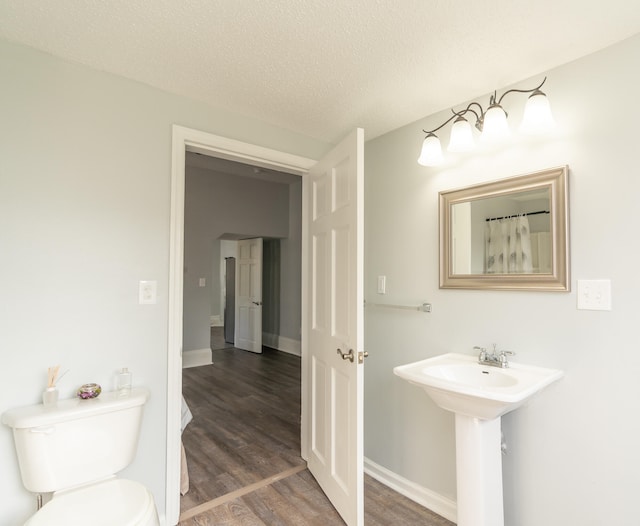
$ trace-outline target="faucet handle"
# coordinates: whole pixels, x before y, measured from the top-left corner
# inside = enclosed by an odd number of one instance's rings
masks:
[[[487,353],[486,348],[483,348],[478,346],[474,346],[473,349],[475,351],[479,351],[479,361],[483,361],[486,360]]]
[[[512,356],[516,354],[515,352],[511,351],[501,350],[503,351],[499,351],[499,360],[503,367],[508,367],[508,361],[507,356]]]

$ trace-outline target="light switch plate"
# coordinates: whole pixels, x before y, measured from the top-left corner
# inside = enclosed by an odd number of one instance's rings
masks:
[[[577,285],[577,308],[583,310],[612,310],[611,280],[578,280]]]
[[[386,294],[386,276],[382,275],[379,275],[377,279],[377,293],[380,294]]]

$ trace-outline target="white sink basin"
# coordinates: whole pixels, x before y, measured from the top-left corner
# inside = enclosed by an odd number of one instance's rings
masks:
[[[394,374],[424,389],[438,406],[455,413],[485,420],[495,419],[519,407],[532,396],[545,387],[563,376],[563,371],[530,366],[510,362],[509,367],[504,369],[478,364],[475,356],[451,353],[394,368]]]

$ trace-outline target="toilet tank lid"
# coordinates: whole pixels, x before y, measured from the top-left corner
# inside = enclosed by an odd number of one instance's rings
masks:
[[[11,409],[2,414],[2,423],[15,429],[31,428],[49,425],[125,409],[144,405],[151,394],[147,388],[138,387],[131,390],[130,394],[125,397],[118,396],[118,392],[103,392],[96,399],[83,400],[76,398],[59,400],[55,406],[46,406],[39,404]]]

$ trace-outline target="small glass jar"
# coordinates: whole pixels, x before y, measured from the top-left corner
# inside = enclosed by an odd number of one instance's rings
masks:
[[[132,386],[132,373],[126,368],[122,368],[120,372],[117,374],[116,381],[116,389],[119,397],[126,397],[130,395]]]

